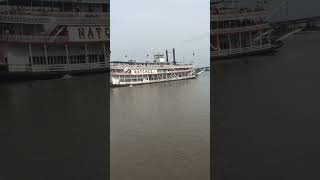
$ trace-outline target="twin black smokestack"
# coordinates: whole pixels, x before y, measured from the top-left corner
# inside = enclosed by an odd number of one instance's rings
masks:
[[[175,54],[175,50],[173,47],[173,64],[176,65]],[[166,49],[166,63],[169,63],[168,51]]]
[[[173,47],[173,64],[176,65],[175,54],[175,49]]]
[[[166,49],[166,63],[169,63],[168,55],[168,51]]]

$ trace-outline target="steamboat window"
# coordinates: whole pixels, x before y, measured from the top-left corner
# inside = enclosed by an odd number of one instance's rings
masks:
[[[53,64],[57,64],[57,61],[55,56],[53,56]]]
[[[56,58],[56,63],[54,64],[60,64],[60,61],[59,56],[54,57]]]
[[[90,55],[90,62],[93,63],[95,62],[95,55]]]
[[[40,60],[42,65],[46,64],[45,59],[46,58],[42,56],[41,58],[40,56]]]
[[[100,62],[104,62],[104,55],[100,55]]]
[[[103,4],[102,9],[103,12],[109,12],[109,8],[110,10],[109,5],[110,4]]]
[[[88,55],[88,60],[91,64],[93,61],[92,55]]]
[[[38,57],[33,57],[33,64],[37,65],[38,63]]]
[[[61,64],[61,60],[60,56],[58,56],[56,57],[57,61],[57,64]]]
[[[51,65],[52,63],[52,57],[50,55],[48,58],[48,64]]]
[[[81,55],[80,57],[81,61],[80,63],[85,63],[85,59],[86,59],[85,55]]]

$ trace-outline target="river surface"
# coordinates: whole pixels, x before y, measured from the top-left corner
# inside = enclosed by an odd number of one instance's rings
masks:
[[[183,179],[188,180],[209,179],[209,115],[210,111],[209,100],[210,92],[209,73],[203,73],[198,79],[110,89],[111,102],[109,101],[105,75],[93,75],[68,79],[48,80],[0,84],[0,115],[0,180],[89,180],[107,180],[108,146],[109,139],[107,131],[109,120],[108,108],[111,104],[111,180],[122,180],[162,179],[170,180]]]
[[[108,140],[107,131],[109,116],[108,115],[108,94],[105,75],[91,75],[83,77],[74,77],[70,79],[62,80],[50,80],[0,84],[0,180],[86,180],[90,179],[95,180],[105,180],[107,177]]]
[[[290,180],[297,179],[320,179],[319,169],[320,155],[320,108],[320,33],[311,33],[292,36],[285,41],[285,46],[281,48],[279,52],[272,56],[259,56],[243,58],[233,61],[215,63],[214,68],[214,99],[213,103],[215,123],[214,128],[214,180],[235,180],[239,179],[254,180],[286,179]]]
[[[209,180],[210,148],[210,75],[211,73],[207,72],[202,74],[196,79],[128,87],[116,88],[111,89],[110,103],[111,107],[111,180],[176,180],[180,179],[187,180]]]

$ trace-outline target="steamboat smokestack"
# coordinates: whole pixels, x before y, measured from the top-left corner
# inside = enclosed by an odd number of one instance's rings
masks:
[[[166,63],[169,63],[168,55],[168,51],[166,49]]]
[[[175,54],[175,49],[173,47],[173,64],[176,65]]]

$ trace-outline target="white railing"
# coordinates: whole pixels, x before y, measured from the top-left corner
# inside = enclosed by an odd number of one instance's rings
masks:
[[[50,18],[46,17],[32,16],[13,15],[0,14],[0,22],[7,22],[22,23],[24,22],[32,24],[42,24],[50,22]]]
[[[269,43],[267,44],[257,45],[251,46],[253,47],[237,48],[229,49],[217,51],[213,51],[211,52],[211,56],[216,57],[225,56],[229,56],[239,54],[249,53],[262,50],[271,49],[272,47],[273,46]]]
[[[39,24],[43,24],[53,22],[60,25],[72,25],[83,24],[87,24],[92,25],[90,24],[99,25],[105,25],[109,24],[109,20],[108,16],[94,17],[83,17],[79,16],[71,17],[70,16],[66,17],[51,17],[47,16],[47,17],[42,16],[26,15],[14,15],[0,14],[0,22],[4,22],[4,23],[8,22],[13,23],[22,23]]]
[[[0,14],[0,22],[28,23],[33,24],[43,24],[48,23],[53,21],[56,23],[61,25],[84,24],[106,25],[109,24],[109,17],[108,13],[104,13],[97,15],[91,15],[80,13],[69,13],[63,14],[58,13],[45,16],[36,13],[22,14],[10,14],[3,12],[1,13]]]
[[[110,15],[106,12],[67,12],[61,11],[57,8],[47,7],[30,7],[24,6],[26,7],[10,6],[0,6],[0,15],[6,15],[4,14],[11,15],[27,15],[40,16],[67,17],[97,17],[101,16],[101,17]]]
[[[214,7],[210,10],[212,10],[211,13],[215,15],[233,14],[245,13],[249,13],[256,12],[266,11],[266,9],[261,7],[259,8],[230,8],[232,9],[228,8],[218,8]]]
[[[163,72],[151,73],[146,73],[136,74],[121,72],[112,72],[111,75],[124,75],[131,76],[129,75],[133,76],[148,75],[163,74],[167,74],[178,73],[187,72],[191,72],[195,70],[193,69],[187,69],[189,70],[184,70],[168,71]]]
[[[105,62],[97,62],[97,63],[77,64],[71,64],[51,65],[37,65],[17,64],[10,64],[8,65],[10,73],[11,72],[56,72],[67,71],[86,70],[106,69],[108,67],[107,66]]]
[[[58,36],[53,39],[53,37],[40,35],[0,35],[0,41],[4,41],[21,42],[64,42],[68,41],[68,36]]]
[[[243,13],[227,14],[211,14],[211,21],[221,21],[226,20],[243,19],[248,19],[258,17],[263,17],[268,15],[270,13],[267,11],[258,11],[254,12]]]
[[[167,69],[184,68],[192,68],[192,65],[184,65],[186,64],[181,65],[177,64],[178,65],[164,65],[166,64],[162,65],[137,65],[121,64],[112,64],[112,62],[110,66],[112,70],[113,69],[122,69],[127,68],[135,70],[138,69],[146,69],[144,68],[153,69]]]
[[[244,32],[254,30],[256,30],[270,28],[270,25],[267,23],[263,24],[255,25],[240,27],[228,28],[215,29],[212,29],[211,34],[215,34],[219,33],[223,34],[228,33],[240,32]]]
[[[108,16],[102,16],[100,17],[89,18],[87,17],[56,17],[54,18],[56,22],[55,23],[62,25],[77,25],[79,24],[84,25],[82,24],[91,25],[107,25],[109,24],[109,20]]]

